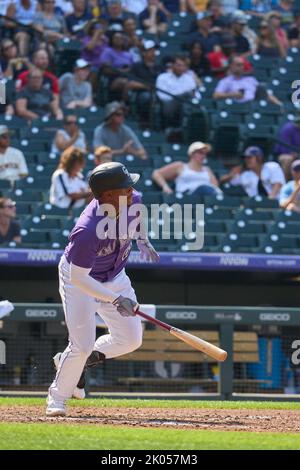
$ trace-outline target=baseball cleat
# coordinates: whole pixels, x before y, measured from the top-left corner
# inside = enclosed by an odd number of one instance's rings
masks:
[[[86,395],[85,392],[84,387],[80,387],[76,386],[73,392],[72,397],[79,400],[83,400],[84,399]],[[60,352],[53,357],[54,364],[57,371],[58,369],[60,360],[62,353]],[[82,380],[82,378],[80,378],[80,383]]]
[[[56,400],[50,396],[50,393],[47,398],[47,403],[46,416],[49,417],[62,417],[66,416],[66,409],[65,405],[63,401]]]

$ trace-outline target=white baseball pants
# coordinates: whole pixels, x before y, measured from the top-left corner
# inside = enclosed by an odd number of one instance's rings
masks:
[[[142,326],[140,317],[135,316],[129,317],[122,317],[118,312],[115,306],[110,303],[104,303],[86,294],[70,282],[69,264],[63,255],[59,265],[59,290],[62,300],[69,337],[69,343],[61,357],[58,371],[49,391],[54,399],[63,400],[70,398],[78,382],[87,359],[93,350],[97,350],[105,355],[107,359],[116,357],[133,351],[142,345]],[[103,284],[110,290],[122,296],[130,298],[136,302],[137,300],[129,278],[124,270],[111,281]],[[100,337],[96,342],[96,320],[95,313],[99,314],[107,326],[109,333]]]

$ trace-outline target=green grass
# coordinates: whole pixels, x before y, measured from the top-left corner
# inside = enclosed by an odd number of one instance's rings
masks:
[[[269,409],[278,410],[300,410],[300,402],[276,402],[266,401],[262,402],[254,401],[228,401],[190,400],[170,400],[114,399],[87,399],[79,402],[75,400],[71,400],[68,402],[71,406],[74,405],[82,407],[98,407],[102,408],[119,407],[148,408],[172,408],[225,409],[249,409],[265,410]],[[45,399],[41,398],[4,398],[0,397],[0,407],[13,406],[45,406]]]
[[[24,449],[39,450],[43,449],[48,450],[60,449],[69,450],[152,450],[208,450],[212,449],[229,450],[250,450],[259,449],[270,450],[275,449],[300,450],[300,441],[299,434],[287,434],[255,433],[245,432],[241,433],[233,432],[184,430],[154,429],[101,426],[46,424],[8,424],[0,423],[0,450],[20,450]]]

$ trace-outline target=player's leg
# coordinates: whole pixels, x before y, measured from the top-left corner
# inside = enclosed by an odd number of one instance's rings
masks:
[[[114,305],[101,302],[98,306],[97,312],[102,318],[108,327],[109,333],[100,337],[96,342],[94,346],[94,350],[103,353],[107,359],[116,357],[133,351],[141,346],[143,333],[142,329],[141,318],[137,316],[127,317],[122,317],[119,313]],[[130,281],[124,270],[116,279],[110,282],[106,283],[107,287],[118,294],[131,299],[136,302],[137,301],[135,293]]]
[[[71,284],[69,280],[69,264],[63,261],[59,265],[60,290],[69,336],[69,343],[66,349],[62,354],[60,359],[56,376],[49,389],[48,404],[47,414],[51,416],[55,415],[55,411],[51,415],[51,408],[54,409],[57,403],[58,411],[60,407],[63,415],[64,404],[65,400],[71,397],[74,390],[78,382],[87,359],[93,350],[95,339],[95,315],[96,307],[95,300],[91,297],[85,294],[79,289]]]

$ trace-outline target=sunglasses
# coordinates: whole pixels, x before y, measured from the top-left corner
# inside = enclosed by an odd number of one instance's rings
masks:
[[[73,120],[72,121],[68,121],[65,123],[66,125],[77,124],[77,121]]]
[[[10,135],[9,137],[9,134],[2,134],[0,137],[0,139],[9,139]]]
[[[14,203],[10,204],[8,204],[3,206],[3,208],[11,208],[9,209],[15,208],[16,204]]]
[[[124,116],[124,113],[122,112],[118,112],[114,113],[116,116]]]

